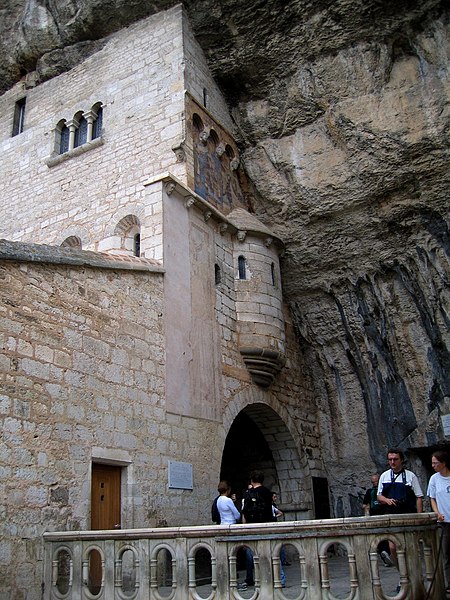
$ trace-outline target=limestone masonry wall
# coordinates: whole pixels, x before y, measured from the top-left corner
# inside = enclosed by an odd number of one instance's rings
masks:
[[[0,317],[0,411],[3,423],[3,443],[1,447],[0,496],[9,500],[2,504],[2,547],[0,589],[29,589],[27,598],[38,600],[42,572],[41,533],[46,530],[76,530],[90,527],[90,470],[92,461],[108,458],[124,465],[122,527],[136,527],[205,522],[218,466],[212,462],[209,439],[220,439],[216,424],[165,414],[165,368],[163,286],[163,275],[158,272],[117,271],[106,269],[0,261],[1,294]],[[203,499],[189,491],[167,490],[168,460],[186,460],[194,465],[196,490]]]

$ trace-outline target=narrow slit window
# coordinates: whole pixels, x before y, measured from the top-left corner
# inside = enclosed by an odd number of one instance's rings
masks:
[[[276,276],[275,269],[275,265],[272,261],[271,266],[271,278],[272,284],[275,288],[276,284]]]
[[[24,128],[26,98],[24,97],[16,102],[15,105],[13,125],[12,135],[13,137],[23,132]]]
[[[139,257],[140,257],[140,253],[141,239],[140,233],[136,233],[134,236],[134,256]]]
[[[245,257],[242,255],[238,257],[238,271],[239,279],[244,281],[247,277],[246,276],[246,261]]]
[[[215,267],[215,284],[217,285],[221,283],[221,269],[220,267],[216,262]]]

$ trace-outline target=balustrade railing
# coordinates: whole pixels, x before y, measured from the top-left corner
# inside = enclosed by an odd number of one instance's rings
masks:
[[[398,600],[441,600],[445,597],[443,575],[439,551],[439,535],[435,514],[426,514],[297,521],[248,525],[187,527],[105,531],[55,532],[44,534],[45,550],[45,571],[44,600],[276,600],[385,600],[391,598]],[[386,569],[379,556],[379,543],[387,539],[396,545],[398,568]],[[253,585],[244,590],[241,584],[246,575],[248,549],[253,556]]]

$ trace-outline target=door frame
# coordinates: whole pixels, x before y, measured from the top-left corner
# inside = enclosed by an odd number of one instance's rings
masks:
[[[134,527],[134,498],[129,494],[129,490],[133,489],[133,466],[130,454],[127,451],[114,449],[95,447],[92,451],[91,459],[88,470],[87,485],[87,496],[85,496],[87,505],[86,524],[86,529],[90,529],[91,524],[92,498],[92,467],[93,463],[107,465],[122,468],[121,474],[120,489],[121,500],[120,507],[120,522],[123,529]]]

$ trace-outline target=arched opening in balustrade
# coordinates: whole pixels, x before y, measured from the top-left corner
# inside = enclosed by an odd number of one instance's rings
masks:
[[[389,541],[397,547],[400,553],[404,555],[404,548],[398,545],[398,540],[393,536],[390,535],[382,538],[380,537],[375,538],[372,542],[369,553],[369,559],[374,562],[373,568],[375,567],[380,580],[381,589],[384,597],[388,598],[395,597],[398,593],[400,573],[398,569],[399,565],[397,561],[394,564],[393,556],[390,555],[390,546]],[[419,546],[415,549],[407,549],[414,552],[416,556],[420,556],[422,550]]]
[[[151,587],[156,589],[160,598],[172,598],[175,592],[176,587],[175,574],[175,570],[176,562],[169,548],[167,547],[161,547],[155,553],[151,561]]]
[[[68,548],[60,548],[57,553],[56,560],[56,576],[54,576],[54,580],[56,580],[56,587],[60,595],[63,596],[67,594],[72,584],[72,558]]]
[[[321,572],[322,586],[328,579],[330,587],[330,592],[334,598],[351,598],[351,581],[356,574],[351,570],[355,568],[354,561],[354,555],[351,561],[348,548],[343,544],[338,542],[334,542],[328,544],[321,552],[320,560],[321,564]]]
[[[199,544],[190,549],[188,561],[189,565],[189,586],[191,589],[195,588],[195,592],[193,596],[200,599],[206,599],[210,597],[212,592],[216,587],[216,578],[215,559],[212,554],[212,549],[203,544]]]
[[[116,574],[116,579],[118,586],[120,586],[123,597],[125,598],[134,596],[139,585],[138,575],[139,563],[138,555],[135,549],[131,547],[125,547],[119,555],[119,562],[117,566],[118,571]]]
[[[273,552],[272,563],[273,561],[273,578],[275,585],[282,585],[282,594],[287,599],[298,598],[298,590],[302,588],[302,583],[307,581],[305,565],[305,553],[299,544],[289,543],[276,543]]]
[[[98,548],[93,548],[89,551],[87,560],[88,576],[88,591],[94,596],[98,596],[100,593],[103,585],[104,569],[104,563],[102,555]]]
[[[230,483],[232,490],[240,501],[249,482],[250,473],[254,470],[262,471],[265,476],[264,485],[278,494],[279,508],[284,512],[284,520],[294,520],[314,517],[311,483],[306,455],[300,455],[299,450],[300,445],[294,438],[283,419],[270,407],[261,403],[254,403],[244,408],[235,418],[229,430],[225,444],[222,459],[220,477]],[[295,476],[295,485],[291,484]]]
[[[259,566],[259,558],[254,549],[247,545],[241,545],[237,544],[230,553],[230,580],[235,581],[241,597],[245,598],[250,597],[253,593],[255,585],[259,586],[260,577]],[[246,595],[250,592],[250,596]]]

